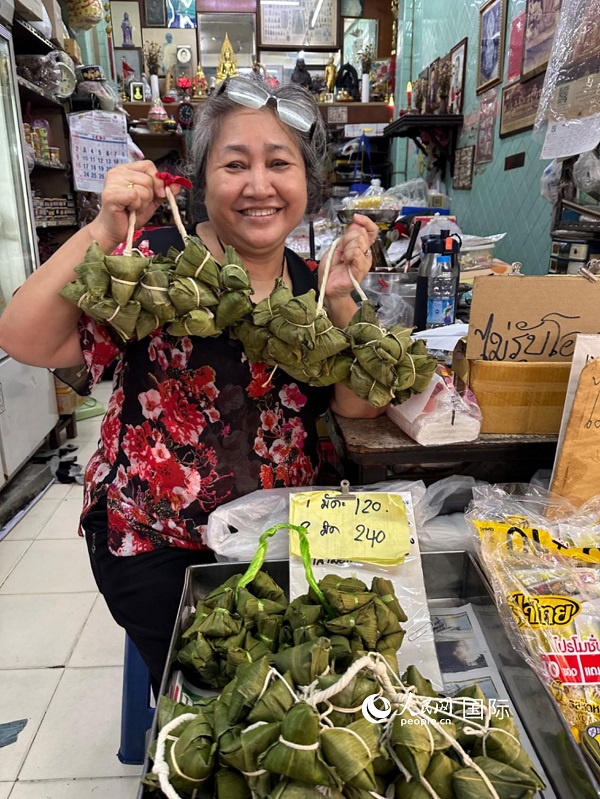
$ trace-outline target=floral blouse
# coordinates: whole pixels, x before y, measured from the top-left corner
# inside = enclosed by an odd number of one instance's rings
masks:
[[[88,372],[86,394],[101,377],[105,369],[121,356],[115,369],[113,391],[101,428],[99,447],[86,468],[82,527],[95,529],[99,522],[108,530],[108,548],[117,556],[135,555],[163,547],[205,548],[202,537],[208,514],[219,505],[261,488],[309,485],[314,482],[317,466],[316,418],[327,410],[330,389],[314,388],[294,380],[281,370],[247,361],[240,343],[231,339],[227,332],[216,338],[170,336],[160,328],[147,338],[125,345],[114,338],[106,327],[83,315],[80,324],[80,340]],[[298,256],[286,249],[288,268],[296,296],[316,286],[316,276]],[[151,252],[166,252],[171,243],[183,247],[176,230],[168,228],[143,233]]]

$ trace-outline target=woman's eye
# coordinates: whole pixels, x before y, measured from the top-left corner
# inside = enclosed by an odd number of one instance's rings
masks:
[[[237,162],[231,162],[226,165],[226,168],[235,170],[238,169],[243,169],[244,167],[243,163]]]
[[[287,162],[283,160],[277,160],[271,164],[271,166],[277,168],[284,167],[288,166],[288,162]]]

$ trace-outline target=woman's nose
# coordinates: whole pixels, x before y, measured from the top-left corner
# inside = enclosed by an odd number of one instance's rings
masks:
[[[267,169],[260,167],[254,167],[247,172],[247,181],[244,190],[245,194],[256,197],[270,196],[274,191]]]

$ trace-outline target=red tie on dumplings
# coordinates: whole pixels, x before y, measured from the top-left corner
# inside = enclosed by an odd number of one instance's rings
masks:
[[[156,177],[164,183],[165,187],[175,184],[187,189],[192,189],[192,182],[187,178],[180,176],[175,176],[170,173],[166,172],[157,172]]]

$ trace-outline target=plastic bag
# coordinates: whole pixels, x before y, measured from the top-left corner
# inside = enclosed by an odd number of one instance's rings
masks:
[[[219,561],[250,561],[255,553],[259,537],[265,530],[277,524],[287,522],[289,518],[289,497],[291,493],[320,489],[313,487],[300,487],[296,488],[280,488],[256,491],[225,504],[216,509],[209,515],[203,542],[212,549]],[[416,510],[425,493],[425,485],[421,482],[395,481],[387,483],[379,483],[363,488],[369,491],[385,491],[394,493],[410,490]],[[282,530],[271,542],[268,554],[269,559],[286,560],[289,556],[288,535]]]
[[[399,207],[406,206],[427,207],[429,202],[428,197],[428,188],[427,183],[422,177],[392,186],[385,193],[386,197],[391,197],[398,201]]]
[[[89,30],[98,24],[103,19],[104,13],[103,6],[101,0],[67,0],[67,4],[69,25],[75,32],[81,32]]]
[[[482,416],[475,397],[471,390],[466,388],[461,396],[454,385],[450,371],[445,367],[440,366],[426,391],[415,395],[401,405],[388,407],[386,415],[409,436],[422,445],[429,446],[472,441],[478,437],[481,426]]]
[[[600,158],[595,150],[580,155],[577,159],[573,167],[573,179],[576,187],[596,199],[600,199]]]
[[[554,159],[544,170],[540,179],[540,195],[553,205],[558,201],[558,192],[562,170],[562,163]]]
[[[472,533],[465,519],[464,513],[456,513],[443,516],[438,516],[419,527],[417,532],[422,553],[423,552],[456,551],[475,551],[475,543]]]
[[[545,682],[577,739],[591,726],[600,724],[600,551],[597,546],[600,541],[597,511],[600,506],[600,496],[577,512],[564,500],[533,486],[488,486],[474,489],[474,502],[466,516],[475,536],[482,563],[488,574],[505,627],[515,647]]]

